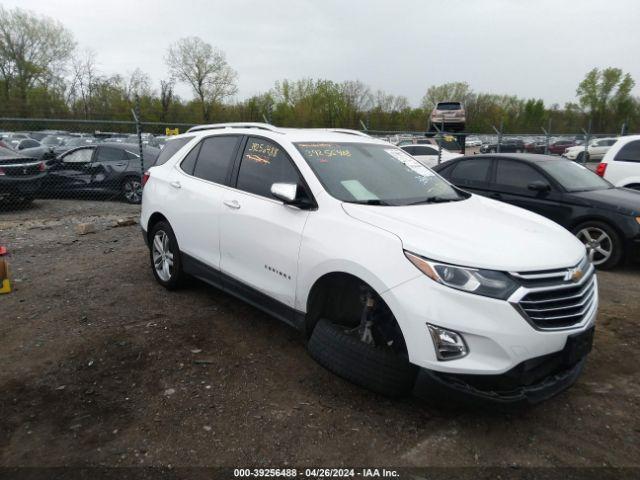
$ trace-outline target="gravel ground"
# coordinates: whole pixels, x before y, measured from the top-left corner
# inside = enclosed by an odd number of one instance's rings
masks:
[[[0,466],[126,465],[187,466],[311,465],[472,466],[640,466],[639,354],[640,270],[634,266],[600,274],[601,306],[595,345],[583,375],[572,389],[535,408],[511,414],[456,407],[440,408],[412,398],[394,401],[369,393],[330,374],[310,359],[297,332],[238,300],[196,281],[182,291],[169,293],[154,283],[138,225],[116,226],[118,221],[136,217],[137,209],[122,203],[49,200],[37,201],[31,209],[0,213],[0,243],[9,246],[16,290],[0,300]],[[94,222],[97,232],[78,236],[77,223]]]

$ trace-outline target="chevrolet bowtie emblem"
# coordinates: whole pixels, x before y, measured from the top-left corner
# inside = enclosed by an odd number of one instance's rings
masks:
[[[577,282],[583,277],[584,273],[581,268],[577,267],[578,268],[574,268],[567,270],[567,271],[564,278],[565,281],[572,281],[575,283]]]

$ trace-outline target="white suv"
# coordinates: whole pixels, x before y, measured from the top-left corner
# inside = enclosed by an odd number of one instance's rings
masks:
[[[640,135],[633,135],[631,136],[621,137],[611,148],[606,154],[597,168],[596,173],[618,187],[625,187],[640,190]]]
[[[264,124],[223,124],[197,127],[168,141],[156,166],[145,174],[141,220],[156,281],[169,289],[177,288],[187,273],[241,298],[303,331],[311,355],[325,367],[349,380],[383,394],[396,396],[415,391],[431,393],[446,392],[504,402],[538,402],[573,384],[591,347],[598,301],[595,271],[586,259],[584,246],[563,227],[528,211],[459,190],[395,146],[354,132],[307,129],[283,129]]]

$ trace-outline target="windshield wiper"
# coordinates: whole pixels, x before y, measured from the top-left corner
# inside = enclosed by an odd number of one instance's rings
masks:
[[[371,199],[367,200],[357,200],[350,203],[368,205],[389,206],[391,205],[391,204],[385,201],[378,199]]]
[[[427,198],[414,202],[406,204],[408,205],[427,204],[432,203],[443,203],[462,200],[462,198],[460,197],[452,198],[437,196],[433,196],[429,197],[425,197]]]

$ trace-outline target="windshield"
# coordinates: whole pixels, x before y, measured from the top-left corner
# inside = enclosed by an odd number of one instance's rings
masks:
[[[540,162],[539,166],[549,174],[569,192],[587,191],[607,189],[614,187],[610,183],[597,175],[587,168],[572,161],[567,160],[565,161],[560,161]]]
[[[396,206],[423,203],[430,203],[460,200],[467,197],[460,194],[450,185],[432,171],[422,165],[404,151],[390,145],[384,145],[361,143],[313,143],[304,142],[295,144],[298,149],[328,192],[334,197],[344,202]]]

